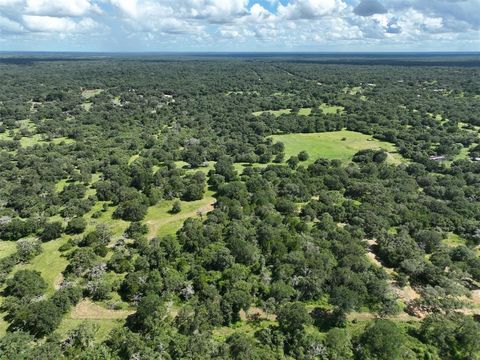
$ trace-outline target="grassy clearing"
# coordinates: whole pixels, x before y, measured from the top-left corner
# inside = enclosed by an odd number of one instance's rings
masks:
[[[469,152],[471,148],[475,147],[478,144],[474,144],[470,147],[464,147],[461,149],[459,154],[455,156],[453,160],[463,160],[468,159]]]
[[[447,238],[442,241],[443,244],[449,247],[454,247],[459,246],[467,244],[466,243],[465,239],[461,238],[459,235],[452,233],[454,232],[450,232],[447,234]]]
[[[288,97],[293,96],[296,94],[292,93],[276,92],[272,94],[272,96],[279,97]]]
[[[48,242],[42,244],[43,252],[39,255],[32,259],[30,263],[17,265],[12,272],[12,276],[17,270],[26,269],[39,271],[48,285],[47,294],[52,294],[55,290],[55,285],[64,270],[68,264],[68,261],[58,249],[61,246],[67,242],[69,236],[63,236],[59,239]]]
[[[404,160],[399,154],[395,153],[396,149],[394,145],[390,143],[377,140],[368,135],[351,131],[343,130],[341,131],[320,133],[298,134],[274,135],[272,138],[274,142],[283,142],[285,146],[285,154],[287,160],[290,156],[297,155],[300,151],[305,150],[309,153],[310,157],[305,163],[313,163],[317,158],[338,159],[345,161],[351,160],[354,154],[360,150],[369,149],[383,149],[389,152],[389,156],[388,161],[394,163]]]
[[[50,139],[44,139],[43,134],[33,134],[29,136],[23,136],[19,139],[21,147],[25,148],[30,147],[35,145],[39,145],[52,143],[58,145],[62,143],[69,144],[74,143],[75,140],[65,137],[61,137]],[[14,140],[15,135],[19,133],[19,129],[13,129],[13,135],[10,131],[6,132],[0,133],[0,140]]]
[[[105,308],[100,305],[93,302],[89,299],[84,299],[78,303],[68,316],[68,318],[75,320],[111,320],[124,319],[135,311],[132,310],[117,310],[109,309]]]
[[[303,116],[309,116],[311,114],[312,110],[311,108],[302,108],[298,111],[298,115]]]
[[[85,111],[90,111],[92,106],[93,106],[93,104],[88,102],[86,103],[82,103],[81,105]]]
[[[0,240],[0,259],[1,259],[10,255],[11,255],[16,252],[16,242],[12,241],[6,241]]]
[[[103,205],[109,203],[104,201],[98,201],[92,208],[85,216],[86,220],[88,221],[88,225],[86,231],[87,232],[94,230],[96,225],[101,224],[106,224],[112,233],[114,238],[120,237],[125,231],[129,225],[129,222],[119,219],[113,219],[112,216],[117,206],[110,206],[103,212]],[[97,218],[92,217],[96,212],[100,212],[102,214]]]
[[[221,327],[214,329],[212,333],[215,340],[223,341],[227,338],[234,333],[240,333],[244,334],[248,336],[253,336],[256,331],[266,328],[271,325],[274,325],[278,324],[274,321],[268,320],[261,320],[256,322],[252,321],[240,321],[227,327],[228,326]]]
[[[156,205],[149,208],[144,222],[148,225],[149,229],[148,237],[152,238],[156,236],[174,235],[181,227],[187,218],[199,216],[199,212],[203,214],[212,210],[215,200],[211,191],[207,191],[203,199],[198,201],[188,202],[181,201],[181,212],[177,214],[170,214],[169,212],[175,200],[165,200],[160,202]]]
[[[438,114],[428,113],[427,114],[435,120],[442,123],[443,122],[447,120],[443,119],[442,115]]]
[[[101,93],[105,90],[103,89],[86,89],[82,91],[82,97],[86,99],[88,99],[100,94]]]
[[[319,107],[325,115],[326,114],[335,114],[339,112],[341,112],[340,113],[344,111],[344,107],[342,106],[331,105],[323,103],[319,106]]]
[[[8,314],[5,312],[1,313],[0,314],[0,337],[6,336],[5,335],[7,331],[8,326],[9,328],[9,323],[3,318]]]
[[[55,191],[58,193],[62,191],[68,183],[68,179],[62,179],[56,183],[55,186]]]
[[[186,169],[186,173],[194,173],[198,171],[200,171],[206,174],[211,170],[214,169],[215,161],[209,161],[207,165],[196,168],[189,168],[189,166],[187,162],[183,161],[176,161],[175,164],[177,168]]]
[[[88,323],[95,324],[99,327],[95,337],[95,343],[99,344],[100,343],[107,339],[108,335],[113,329],[122,327],[125,321],[121,319],[108,319],[94,320],[72,319],[67,316],[63,319],[55,333],[62,339],[64,339],[68,333],[79,326],[83,323]]]
[[[140,157],[140,155],[138,154],[134,154],[136,155],[133,155],[129,158],[128,163],[128,165],[130,165]]]
[[[336,114],[337,112],[341,112],[345,109],[341,106],[330,105],[323,103],[318,108],[325,114]],[[281,109],[277,110],[270,110],[253,112],[252,114],[255,116],[260,116],[267,113],[274,115],[276,117],[287,114],[291,114],[292,109]],[[312,112],[312,108],[300,108],[297,115],[304,116],[309,116]]]
[[[269,113],[275,116],[276,117],[278,117],[285,114],[289,114],[291,113],[291,109],[281,109],[277,110],[273,110],[261,111],[253,112],[252,114],[255,116],[259,116],[266,113]]]

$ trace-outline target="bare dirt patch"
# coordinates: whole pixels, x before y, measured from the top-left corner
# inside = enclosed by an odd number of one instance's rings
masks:
[[[95,320],[105,320],[120,319],[124,319],[131,314],[135,312],[131,310],[115,310],[107,309],[93,302],[89,299],[84,299],[78,303],[72,311],[70,315],[70,319]]]
[[[266,320],[274,321],[277,319],[276,318],[275,314],[268,314],[262,309],[258,307],[250,307],[247,311],[241,310],[240,312],[240,316],[241,320],[246,321],[253,319]]]

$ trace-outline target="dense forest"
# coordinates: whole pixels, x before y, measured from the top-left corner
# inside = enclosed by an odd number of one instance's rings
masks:
[[[0,359],[379,359],[480,360],[480,61],[472,56],[457,57],[305,58],[244,55],[236,57],[205,56],[163,57],[11,57],[0,58]]]

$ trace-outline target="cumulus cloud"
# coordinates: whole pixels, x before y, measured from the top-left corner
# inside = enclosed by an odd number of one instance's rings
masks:
[[[480,18],[477,14],[480,4],[479,0],[262,0],[36,0],[0,0],[0,39],[41,36],[54,38],[59,35],[66,37],[70,34],[86,39],[93,34],[121,44],[125,40],[161,44],[195,44],[200,50],[223,44],[232,49],[235,44],[257,44],[257,49],[282,49],[286,47],[319,50],[318,46],[326,44],[416,44],[431,40],[467,39],[478,43],[478,31],[480,27]]]
[[[387,10],[379,1],[375,0],[363,0],[354,8],[354,12],[356,15],[363,16],[370,16],[376,14],[383,14],[387,12]]]
[[[25,27],[32,32],[53,33],[87,33],[96,27],[97,27],[97,23],[93,20],[89,18],[86,18],[76,21],[70,18],[45,16],[25,15],[23,17]]]
[[[24,30],[23,26],[19,23],[3,16],[0,16],[0,35],[1,33],[8,34],[14,34],[23,32]]]
[[[93,3],[89,0],[57,0],[53,1],[49,0],[27,0],[25,6],[25,13],[33,15],[53,16],[62,17],[70,16],[77,17],[86,15],[92,13],[102,13],[98,5]]]
[[[194,31],[198,29],[196,26],[191,26],[194,21],[215,24],[221,24],[230,22],[237,17],[248,15],[248,0],[163,0],[159,1],[151,0],[110,0],[110,3],[116,7],[120,12],[123,18],[131,24],[134,22],[141,22],[143,26],[155,30],[161,29],[166,30],[163,26],[158,26],[159,23],[163,23],[167,20],[174,18],[183,24]],[[187,26],[187,21],[191,23]]]
[[[102,14],[100,6],[93,0],[57,0],[53,1],[47,0],[0,0],[0,33],[4,36],[16,35],[18,39],[18,34],[42,34],[42,36],[49,34],[53,36],[60,35],[63,39],[69,34],[75,34],[88,33],[105,27],[91,18],[91,14],[97,16]]]
[[[334,14],[339,12],[345,8],[346,6],[344,2],[340,0],[294,0],[284,5],[278,5],[278,15],[288,20],[309,19],[313,19]]]

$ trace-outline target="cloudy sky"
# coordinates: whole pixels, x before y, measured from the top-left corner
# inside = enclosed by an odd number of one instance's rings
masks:
[[[65,51],[305,51],[317,52],[328,51],[480,51],[480,0],[0,0],[0,50]]]

